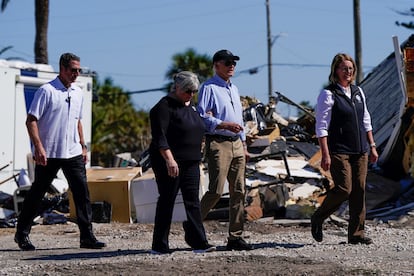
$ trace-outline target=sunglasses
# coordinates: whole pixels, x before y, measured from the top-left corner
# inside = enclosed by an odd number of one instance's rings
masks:
[[[188,89],[187,91],[186,89],[185,93],[192,95],[190,94],[195,94],[199,91],[197,90]]]
[[[235,66],[238,64],[233,60],[227,60],[221,63],[224,64],[226,67],[233,66],[231,65]]]
[[[74,73],[79,73],[79,75],[82,71],[82,69],[80,68],[70,68],[71,72]]]

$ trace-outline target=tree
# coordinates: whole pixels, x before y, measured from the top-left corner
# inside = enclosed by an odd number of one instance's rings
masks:
[[[34,47],[35,59],[35,63],[48,64],[47,32],[48,28],[49,8],[49,0],[35,0],[35,21],[36,31]],[[1,5],[1,12],[4,12],[10,0],[2,0]]]
[[[140,159],[137,156],[148,147],[150,140],[150,131],[148,113],[143,111],[136,111],[133,106],[128,95],[119,87],[114,86],[111,79],[107,78],[102,85],[96,82],[98,101],[93,103],[92,112],[92,146],[91,150],[92,156],[91,164],[107,167],[112,166],[113,160],[116,154],[127,152],[131,152],[136,160]]]
[[[407,22],[401,22],[397,21],[394,23],[398,26],[401,26],[410,29],[414,29],[414,23],[413,21]],[[406,16],[414,16],[414,8],[409,9],[411,10],[405,11],[397,11],[398,14]]]
[[[7,46],[1,49],[0,50],[0,55],[1,55],[5,52],[11,49],[12,48],[14,47],[12,46]]]
[[[35,0],[35,17],[36,31],[34,48],[35,56],[35,63],[48,64],[48,47],[47,32],[48,28],[49,8],[49,0]]]
[[[1,7],[1,11],[3,12],[7,6],[9,2],[9,0],[2,0]]]
[[[204,82],[207,79],[213,75],[212,63],[210,55],[203,54],[205,55],[197,54],[195,50],[189,47],[184,53],[180,53],[176,54],[171,58],[173,63],[170,67],[166,74],[166,78],[169,80],[168,87],[170,87],[172,83],[173,78],[175,74],[181,71],[187,70],[192,72],[198,75],[200,82]]]

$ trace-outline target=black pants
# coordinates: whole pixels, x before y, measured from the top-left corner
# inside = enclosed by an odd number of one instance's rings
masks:
[[[17,228],[17,232],[23,234],[28,234],[30,233],[33,220],[38,213],[43,198],[45,194],[50,186],[58,171],[62,169],[71,190],[76,208],[77,221],[80,232],[81,239],[88,238],[92,236],[92,226],[91,222],[92,218],[92,212],[87,182],[85,165],[82,156],[81,155],[68,159],[55,159],[51,158],[47,160],[47,166],[36,165],[35,170],[35,179],[31,187],[24,200],[22,209],[18,219]]]
[[[169,249],[169,242],[168,238],[173,214],[173,210],[177,194],[180,188],[184,203],[187,219],[185,230],[186,240],[190,241],[192,248],[202,247],[207,241],[204,228],[201,217],[199,195],[199,184],[200,176],[199,161],[194,161],[178,162],[179,168],[179,175],[176,179],[168,176],[166,165],[164,160],[151,158],[152,166],[156,179],[159,195],[157,203],[154,226],[152,250],[165,250]]]

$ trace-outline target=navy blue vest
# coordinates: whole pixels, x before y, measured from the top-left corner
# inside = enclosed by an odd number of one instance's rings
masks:
[[[369,148],[367,137],[363,122],[364,112],[364,102],[359,87],[351,84],[351,98],[348,98],[338,85],[329,85],[326,89],[332,91],[334,102],[331,119],[328,131],[328,146],[331,153],[358,154],[367,152]]]

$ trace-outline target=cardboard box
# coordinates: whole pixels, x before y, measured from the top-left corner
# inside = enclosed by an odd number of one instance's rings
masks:
[[[131,186],[132,197],[134,202],[135,212],[136,218],[138,223],[153,223],[155,218],[155,213],[157,200],[159,195],[157,185],[154,174],[152,172],[148,172],[143,176],[132,181]],[[175,201],[175,205],[174,205],[172,221],[177,222],[186,221],[186,216],[185,209],[181,193],[179,192]]]
[[[142,171],[140,167],[130,167],[122,168],[117,167],[113,168],[93,168],[87,169],[87,179],[91,202],[100,202],[105,201],[111,204],[112,208],[112,221],[128,223],[132,223],[131,212],[132,214],[131,202],[132,202],[130,190],[130,184],[132,180],[141,175]],[[71,192],[69,191],[69,198],[70,218],[76,218],[75,209]]]

